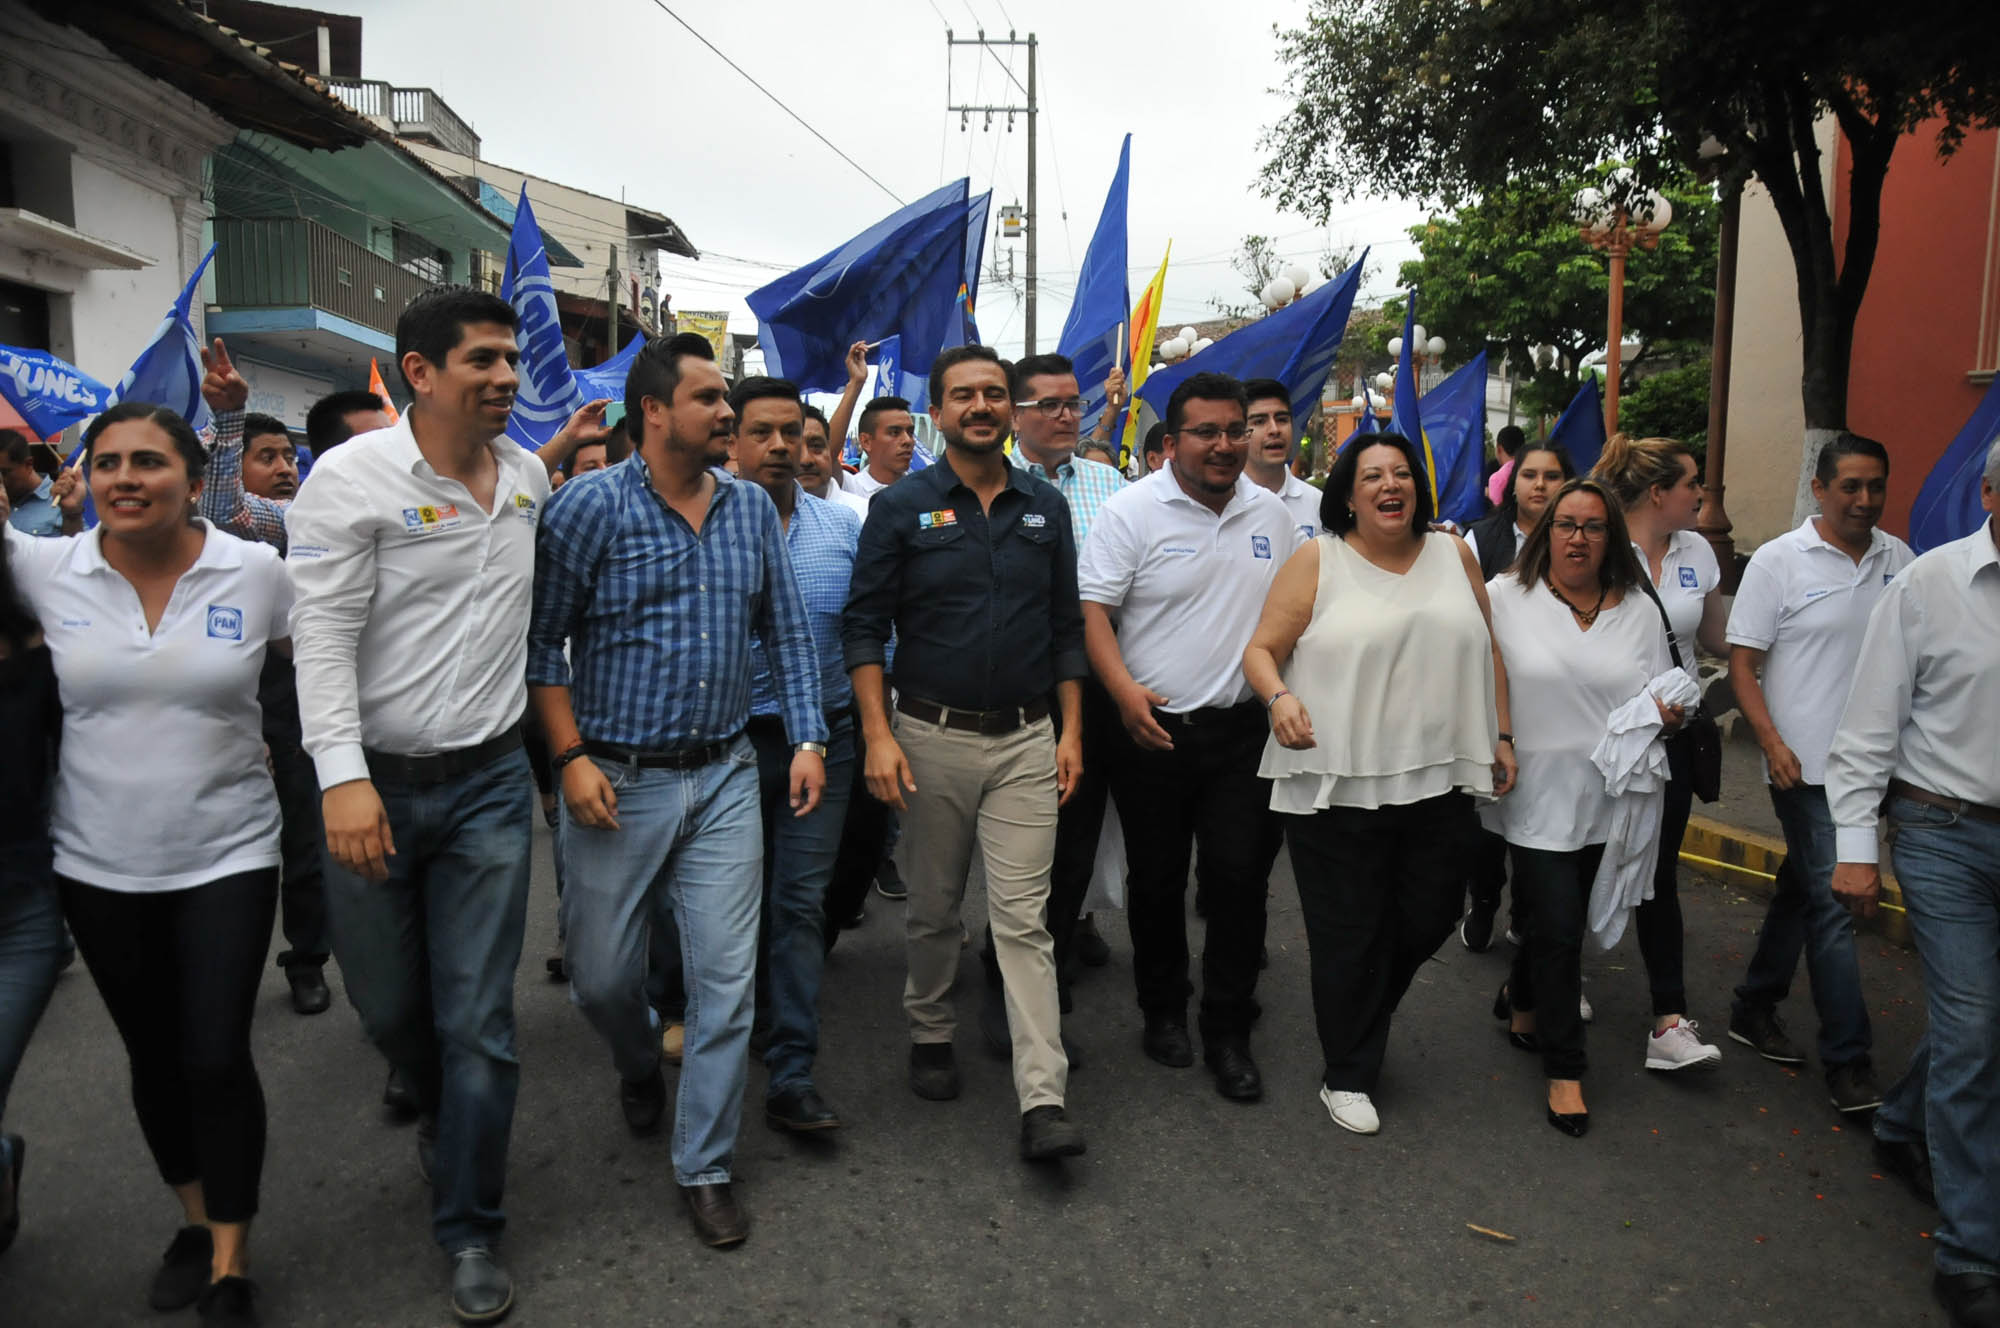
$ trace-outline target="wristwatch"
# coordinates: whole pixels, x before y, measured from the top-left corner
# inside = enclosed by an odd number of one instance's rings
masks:
[[[803,742],[795,745],[795,753],[811,753],[818,756],[824,760],[827,754],[827,749],[824,744],[816,742]]]
[[[586,744],[579,742],[551,758],[550,765],[551,771],[559,777],[568,764],[586,754]]]

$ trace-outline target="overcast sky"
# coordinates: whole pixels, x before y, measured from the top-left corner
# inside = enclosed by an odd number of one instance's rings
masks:
[[[1388,292],[1398,263],[1415,253],[1404,231],[1423,215],[1407,204],[1359,199],[1322,230],[1257,195],[1258,135],[1282,113],[1273,25],[1299,22],[1304,0],[1163,1],[1141,7],[1046,0],[885,0],[840,4],[816,0],[665,0],[681,17],[905,202],[963,174],[1000,204],[1025,199],[1025,122],[966,133],[946,105],[1025,100],[999,62],[976,48],[959,48],[948,62],[944,32],[1038,35],[1041,349],[1053,348],[1126,131],[1133,132],[1128,254],[1135,297],[1173,240],[1163,326],[1212,316],[1210,297],[1244,298],[1227,260],[1249,232],[1278,236],[1281,253],[1311,264],[1326,245],[1373,245],[1368,294]],[[433,89],[481,134],[486,159],[670,214],[705,257],[669,260],[663,287],[676,309],[730,309],[733,332],[755,331],[742,295],[843,242],[898,206],[889,196],[755,89],[651,0],[485,0],[471,7],[390,0],[328,0],[328,7],[364,16],[363,76]],[[1007,354],[1019,353],[1024,332],[1018,292],[1026,254],[988,234],[987,270],[1014,252],[1015,290],[987,277],[977,307],[983,336]],[[1016,49],[1012,77],[1026,83],[1026,50]]]

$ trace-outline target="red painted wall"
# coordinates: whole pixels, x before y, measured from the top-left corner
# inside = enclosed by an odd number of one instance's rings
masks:
[[[1893,533],[1906,536],[1909,510],[1923,480],[1979,402],[1985,389],[1967,380],[1968,371],[1994,366],[1975,364],[1988,241],[1993,226],[1995,153],[2000,150],[2000,131],[1973,133],[1947,162],[1938,161],[1936,133],[1927,127],[1898,144],[1884,189],[1880,245],[1856,325],[1849,393],[1849,428],[1884,443],[1892,457],[1889,499],[1882,524]],[[1837,163],[1836,253],[1844,251],[1848,220],[1844,185],[1851,167],[1845,138],[1841,138]]]

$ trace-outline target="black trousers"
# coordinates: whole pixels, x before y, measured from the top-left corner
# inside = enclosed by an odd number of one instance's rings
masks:
[[[1670,778],[1665,791],[1659,847],[1654,876],[1654,897],[1637,905],[1635,923],[1638,943],[1647,972],[1654,1015],[1685,1013],[1688,1009],[1683,969],[1684,935],[1682,912],[1678,897],[1678,859],[1691,811],[1693,795],[1691,782]]]
[[[1468,892],[1473,902],[1497,913],[1508,878],[1508,846],[1504,838],[1482,826],[1475,830],[1468,858]],[[1517,916],[1521,910],[1517,896],[1512,913]]]
[[[277,907],[278,871],[264,868],[180,890],[145,893],[114,892],[58,876],[63,906],[80,951],[127,1049],[136,1116],[161,1176],[170,1186],[201,1182],[208,1218],[218,1222],[247,1222],[256,1214],[266,1135],[265,1100],[252,1058],[250,1034],[256,996]]]
[[[1268,813],[1271,784],[1257,775],[1268,730],[1261,705],[1253,701],[1240,706],[1198,711],[1184,717],[1155,713],[1174,741],[1172,751],[1142,750],[1119,724],[1114,732],[1110,779],[1125,835],[1128,867],[1128,911],[1138,1005],[1149,1016],[1184,1017],[1191,993],[1185,895],[1192,857],[1207,909],[1199,1022],[1205,1040],[1246,1036],[1260,1011],[1254,997],[1265,933],[1267,878],[1260,827]]]
[[[312,761],[293,734],[289,740],[267,733],[266,737],[281,814],[281,877],[282,929],[288,946],[275,961],[281,967],[323,967],[330,955],[323,875],[324,836],[321,809],[321,793]]]
[[[1450,934],[1457,919],[1463,884],[1464,854],[1477,825],[1469,796],[1456,791],[1410,804],[1371,809],[1334,807],[1288,818],[1287,835],[1308,938],[1314,1014],[1325,1063],[1323,1084],[1331,1090],[1373,1093],[1379,1081],[1392,1015],[1419,968]]]
[[[1545,1074],[1549,1079],[1581,1079],[1586,1066],[1584,1025],[1580,1013],[1582,944],[1587,927],[1589,895],[1605,847],[1599,843],[1568,853],[1515,846],[1511,849],[1514,866],[1513,897],[1522,914],[1516,922],[1524,943],[1514,953],[1508,991],[1511,1008],[1523,1012],[1534,1011]]]
[[[825,945],[830,952],[840,933],[841,924],[853,918],[861,910],[887,850],[891,808],[868,792],[865,776],[867,749],[857,707],[854,713],[856,754],[849,802],[833,871],[825,896]]]

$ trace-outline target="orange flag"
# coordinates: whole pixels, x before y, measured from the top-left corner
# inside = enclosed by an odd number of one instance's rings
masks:
[[[398,421],[399,414],[385,385],[376,359],[371,356],[369,387],[384,402],[386,412],[392,423]]]

